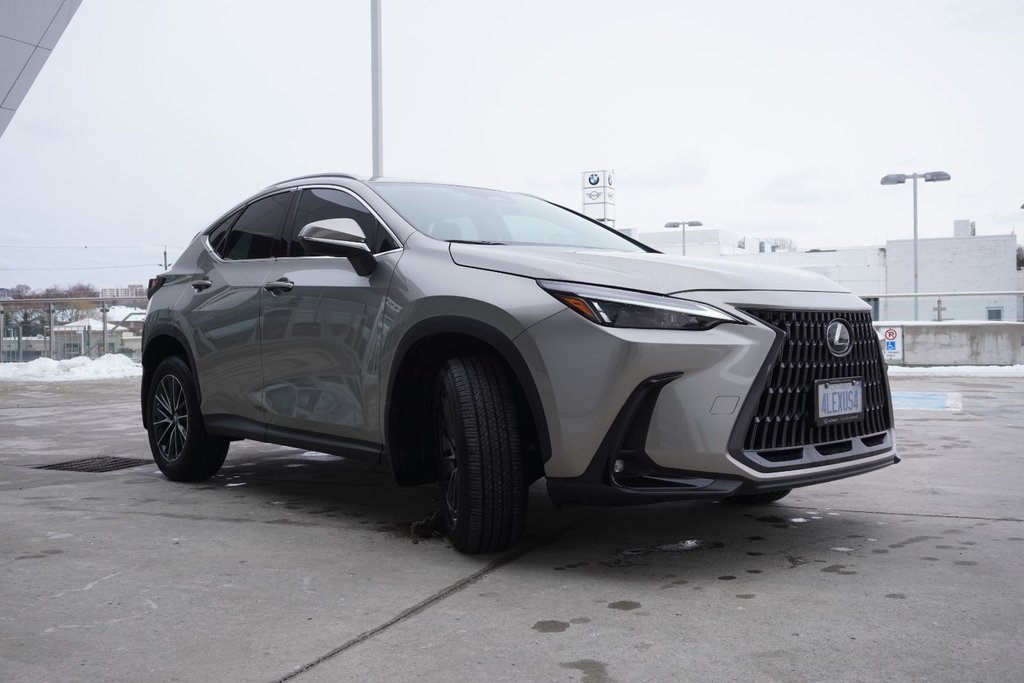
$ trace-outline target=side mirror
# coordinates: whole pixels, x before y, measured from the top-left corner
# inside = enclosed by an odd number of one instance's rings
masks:
[[[375,258],[366,242],[365,232],[353,218],[333,218],[316,221],[303,226],[298,234],[298,238],[309,255],[337,256],[349,258],[358,274],[364,276],[372,272],[376,264]]]

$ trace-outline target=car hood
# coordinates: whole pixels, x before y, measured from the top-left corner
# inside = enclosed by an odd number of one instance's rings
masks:
[[[451,243],[450,250],[452,259],[459,265],[538,279],[560,280],[666,294],[706,290],[753,290],[843,292],[847,290],[831,280],[811,272],[787,268],[739,263],[722,259],[705,259],[654,253],[575,249],[571,248]]]

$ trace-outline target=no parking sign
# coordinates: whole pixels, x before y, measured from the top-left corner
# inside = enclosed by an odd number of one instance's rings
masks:
[[[903,331],[902,327],[889,327],[883,329],[883,351],[884,359],[889,363],[904,363],[903,337]]]

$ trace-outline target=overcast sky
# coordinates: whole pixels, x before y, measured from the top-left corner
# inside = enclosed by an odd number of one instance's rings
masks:
[[[581,170],[616,169],[618,226],[653,230],[672,220],[694,220],[741,235],[790,238],[802,249],[876,244],[912,235],[910,187],[881,187],[885,173],[946,170],[952,182],[920,185],[920,237],[951,236],[954,218],[975,219],[979,234],[1005,234],[1024,225],[1024,4],[1013,0],[706,1],[540,0],[384,0],[384,174],[533,192],[579,209]],[[370,174],[369,0],[259,0],[85,0],[0,141],[0,286],[90,282],[102,287],[144,282],[159,269],[165,242],[172,261],[195,233],[232,205],[268,184],[292,176],[331,169]]]

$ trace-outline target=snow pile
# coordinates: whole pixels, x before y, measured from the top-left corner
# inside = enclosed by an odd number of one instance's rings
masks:
[[[1002,366],[948,366],[912,367],[894,366],[890,365],[887,372],[891,376],[914,376],[949,377],[1024,377],[1024,365]]]
[[[36,381],[47,382],[142,377],[142,366],[123,355],[117,354],[107,354],[95,360],[82,356],[66,360],[56,361],[44,357],[25,363],[0,363],[0,381]]]

